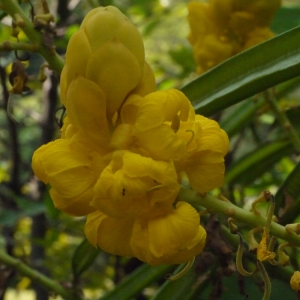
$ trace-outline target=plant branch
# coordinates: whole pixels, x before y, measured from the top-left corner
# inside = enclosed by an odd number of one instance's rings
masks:
[[[22,29],[28,38],[33,44],[33,47],[36,47],[38,53],[45,58],[45,59],[49,64],[52,69],[60,75],[62,69],[64,65],[64,60],[58,55],[53,46],[46,45],[44,41],[44,33],[36,30],[33,25],[32,21],[28,18],[22,9],[15,0],[1,0],[0,7],[3,10],[11,16],[19,27]]]
[[[37,52],[39,51],[39,47],[38,46],[34,44],[22,43],[7,41],[6,41],[0,44],[0,52],[7,52],[15,50],[20,50],[30,52]]]
[[[185,201],[192,204],[197,204],[202,206],[209,210],[210,212],[215,213],[226,215],[252,227],[252,228],[259,227],[264,227],[266,224],[267,218],[245,210],[235,205],[228,201],[224,201],[216,198],[208,194],[204,197],[201,196],[196,192],[192,190],[182,188],[178,196],[178,201]],[[285,227],[277,223],[272,222],[270,228],[270,233],[275,236],[284,240],[296,246],[300,247],[300,237],[295,233],[286,231]]]
[[[38,282],[49,290],[61,296],[65,299],[68,300],[72,300],[76,299],[74,296],[74,294],[70,292],[66,289],[62,287],[59,283],[51,279],[39,272],[33,269],[24,263],[17,259],[7,254],[4,250],[0,249],[0,262],[8,266],[10,266],[24,275],[37,282]]]

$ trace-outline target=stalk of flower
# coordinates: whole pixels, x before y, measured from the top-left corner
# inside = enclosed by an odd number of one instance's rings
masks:
[[[269,27],[275,13],[281,5],[281,0],[268,1],[266,0],[244,1],[234,0],[211,0],[207,3],[202,3],[194,1],[190,2],[188,6],[189,13],[188,18],[191,31],[188,38],[194,49],[194,56],[197,66],[197,72],[200,74],[206,71],[234,55],[268,39],[274,36]]]

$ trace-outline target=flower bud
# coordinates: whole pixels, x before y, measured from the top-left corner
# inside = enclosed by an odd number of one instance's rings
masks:
[[[137,29],[130,22],[116,7],[109,6],[107,7],[100,7],[93,10],[87,15],[80,26],[80,30],[73,35],[70,40],[67,48],[66,57],[66,64],[61,77],[62,101],[68,110],[73,104],[73,99],[67,92],[71,83],[79,77],[83,77],[87,80],[99,86],[106,98],[106,114],[108,118],[111,118],[121,105],[129,93],[138,86],[143,75],[145,62],[144,57],[144,48],[141,36]]]

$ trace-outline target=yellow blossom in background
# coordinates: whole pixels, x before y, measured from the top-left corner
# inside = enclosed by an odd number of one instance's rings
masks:
[[[224,176],[224,157],[228,150],[229,143],[227,135],[219,126],[217,122],[196,114],[189,100],[180,91],[173,89],[161,92],[155,90],[155,80],[150,66],[145,62],[143,43],[139,32],[116,7],[97,8],[91,11],[83,21],[79,31],[72,36],[67,49],[66,62],[61,79],[61,97],[67,113],[61,132],[61,138],[37,149],[33,156],[32,165],[35,174],[45,183],[51,186],[50,194],[56,207],[64,212],[78,216],[87,215],[85,233],[90,243],[110,253],[125,256],[133,256],[152,265],[180,263],[191,261],[195,255],[200,254],[205,246],[206,232],[200,224],[199,213],[187,202],[177,202],[182,177],[186,174],[190,181],[190,186],[198,192],[204,193],[222,185]]]
[[[300,291],[300,273],[299,271],[295,271],[290,280],[290,284],[293,290],[298,291]]]
[[[270,24],[275,13],[279,8],[281,4],[281,0],[255,0],[251,1],[231,0],[210,0],[206,3],[193,1],[188,4],[188,19],[191,31],[188,38],[194,49],[194,56],[197,66],[197,73],[201,74],[206,71],[234,55],[270,38],[274,35],[269,28]]]

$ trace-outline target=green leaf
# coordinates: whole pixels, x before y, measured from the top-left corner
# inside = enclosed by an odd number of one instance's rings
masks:
[[[147,264],[144,264],[129,275],[113,290],[105,294],[100,300],[126,300],[131,299],[151,283],[158,279],[163,278],[166,274],[174,269],[174,265],[162,265],[154,267]]]
[[[293,152],[294,150],[290,143],[286,141],[281,142],[275,142],[266,144],[246,155],[239,160],[235,162],[232,166],[227,172],[225,177],[225,181],[227,184],[234,183],[247,184],[253,182],[257,178],[270,169],[272,165],[278,161],[283,157]]]
[[[277,33],[281,33],[288,30],[300,25],[300,8],[298,7],[281,7],[277,12],[272,22],[271,27],[272,30]]]
[[[237,103],[266,89],[300,75],[300,26],[237,55],[214,68],[183,87],[181,90],[190,100],[198,113],[208,116],[220,111]]]
[[[89,243],[87,239],[84,239],[80,245],[77,248],[74,253],[72,260],[72,269],[74,277],[77,278],[86,270],[89,268],[96,258],[100,250],[94,247]]]
[[[300,162],[299,161],[295,167],[278,190],[275,196],[276,204],[276,212],[278,213],[279,208],[284,206],[286,197],[291,201],[295,201],[293,205],[289,208],[282,218],[280,218],[280,223],[284,224],[293,222],[299,214],[300,204],[300,186],[299,182],[300,174]]]
[[[225,130],[229,138],[238,133],[252,121],[254,116],[260,108],[264,105],[264,102],[261,98],[259,101],[255,101],[251,98],[249,98],[243,103],[239,106],[233,110],[221,120],[220,125],[223,130]]]

